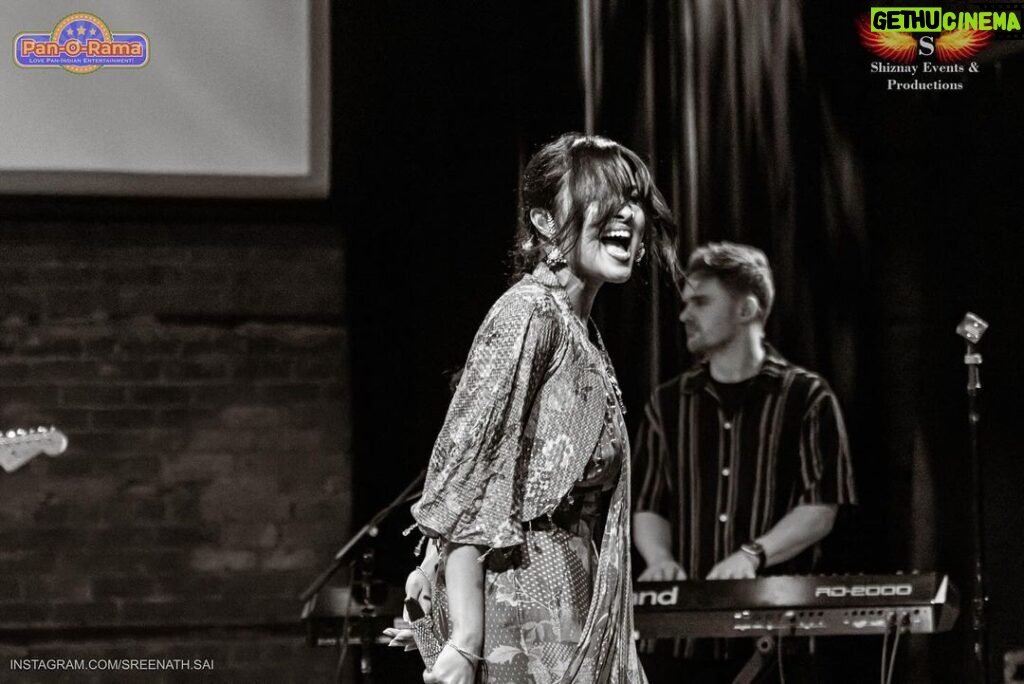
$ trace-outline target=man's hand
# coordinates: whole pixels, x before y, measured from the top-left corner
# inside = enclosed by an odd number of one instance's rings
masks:
[[[659,581],[686,580],[687,576],[684,570],[677,562],[671,559],[667,559],[649,565],[638,577],[638,582]]]
[[[741,551],[736,551],[715,565],[707,576],[707,580],[736,579],[751,579],[756,577],[757,561],[751,555]]]
[[[667,581],[688,579],[686,573],[674,558],[672,553],[671,530],[669,521],[660,515],[649,511],[639,511],[633,514],[633,541],[647,565],[646,569],[638,576],[638,581]]]

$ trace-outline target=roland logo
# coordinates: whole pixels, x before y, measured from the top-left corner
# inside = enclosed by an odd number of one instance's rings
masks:
[[[879,597],[908,596],[912,594],[912,584],[879,584],[877,585],[842,585],[817,587],[815,591],[815,597],[824,596],[831,598],[862,597]]]
[[[634,599],[634,605],[639,606],[673,606],[677,604],[679,599],[678,593],[680,588],[677,586],[658,592],[660,591],[651,590],[635,592]]]

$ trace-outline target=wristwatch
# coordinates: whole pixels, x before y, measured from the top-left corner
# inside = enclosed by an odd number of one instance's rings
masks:
[[[765,568],[767,561],[766,553],[762,545],[752,540],[741,544],[740,549],[742,552],[754,558],[757,563],[754,571],[759,571]]]

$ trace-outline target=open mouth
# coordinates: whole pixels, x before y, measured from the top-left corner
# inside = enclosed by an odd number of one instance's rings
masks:
[[[632,231],[627,228],[616,227],[608,229],[601,234],[600,241],[610,255],[619,260],[626,261],[630,260],[630,251],[632,240]]]

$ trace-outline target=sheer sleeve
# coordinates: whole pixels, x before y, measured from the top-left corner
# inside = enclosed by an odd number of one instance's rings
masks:
[[[413,516],[425,534],[452,542],[498,548],[519,545],[522,541],[522,492],[527,457],[531,446],[528,426],[539,389],[544,381],[559,341],[559,319],[544,296],[531,296],[512,289],[494,305],[475,336],[465,368],[451,402],[443,426],[433,448],[422,498],[413,508]]]

